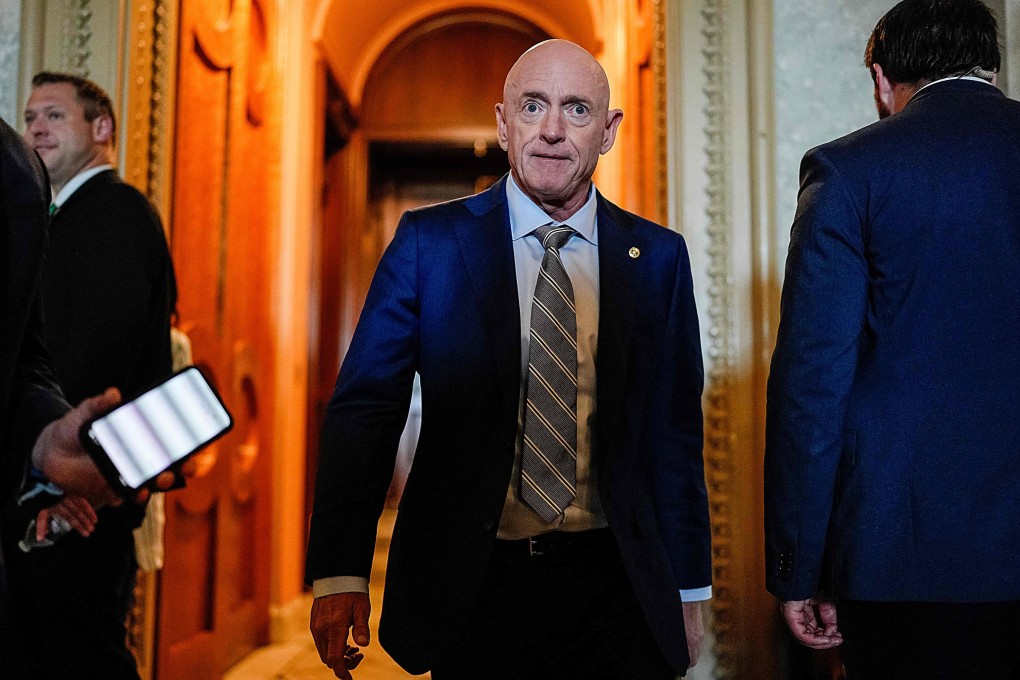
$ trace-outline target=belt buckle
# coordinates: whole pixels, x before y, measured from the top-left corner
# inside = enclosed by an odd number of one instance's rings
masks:
[[[536,548],[537,542],[535,537],[528,537],[528,548],[529,556],[535,557],[544,555],[544,553]]]

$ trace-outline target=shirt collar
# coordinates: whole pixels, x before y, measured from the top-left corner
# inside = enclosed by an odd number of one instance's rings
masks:
[[[88,169],[80,173],[67,182],[62,188],[54,197],[52,203],[59,208],[65,203],[76,190],[80,188],[83,184],[96,175],[102,172],[113,169],[112,164],[103,164]]]
[[[597,203],[594,183],[590,185],[588,199],[580,209],[563,223],[555,221],[527,196],[515,181],[511,172],[506,183],[506,188],[510,219],[512,239],[515,240],[526,237],[539,227],[548,224],[567,224],[583,238],[594,245],[598,244],[596,226]]]
[[[994,87],[990,81],[974,76],[968,76],[952,76],[933,81],[921,87],[914,93],[915,95],[921,91],[929,87],[938,83],[954,80],[965,80],[979,82]]]

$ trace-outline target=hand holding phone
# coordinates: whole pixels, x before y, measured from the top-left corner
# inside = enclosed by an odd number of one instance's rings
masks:
[[[149,486],[163,472],[173,467],[230,430],[233,424],[230,414],[199,368],[192,366],[179,371],[165,381],[87,424],[81,429],[81,439],[86,449],[113,488],[123,495],[129,495]]]

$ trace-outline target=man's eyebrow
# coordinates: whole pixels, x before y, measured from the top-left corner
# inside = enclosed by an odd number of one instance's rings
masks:
[[[549,98],[547,94],[541,91],[530,90],[522,92],[520,96],[524,99],[537,99],[543,101],[549,101]]]
[[[584,104],[590,108],[592,107],[593,103],[590,99],[580,95],[570,95],[563,99],[564,103],[573,104],[577,103]]]

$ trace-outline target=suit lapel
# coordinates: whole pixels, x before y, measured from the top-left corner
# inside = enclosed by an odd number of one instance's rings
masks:
[[[504,178],[489,190],[467,200],[466,205],[476,219],[457,222],[455,229],[476,302],[493,347],[496,367],[504,400],[504,409],[516,421],[520,390],[520,316],[512,241]]]
[[[634,233],[630,218],[599,195],[598,202],[599,269],[600,302],[598,344],[598,354],[596,364],[597,388],[597,414],[601,442],[608,446],[600,446],[600,450],[613,450],[608,445],[618,428],[617,421],[623,411],[623,398],[626,392],[629,348],[631,343],[635,310],[640,299],[640,283],[642,279],[643,259],[632,255],[632,248],[638,248],[638,255],[646,246],[646,240]]]

